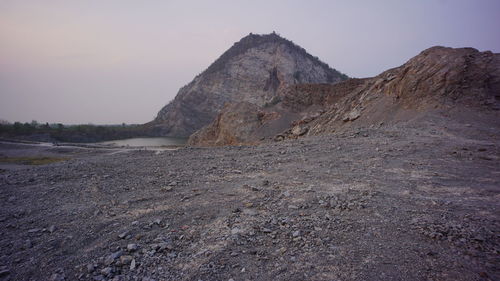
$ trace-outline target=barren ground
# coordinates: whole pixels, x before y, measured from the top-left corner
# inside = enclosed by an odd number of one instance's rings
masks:
[[[46,156],[71,158],[65,161],[38,166],[0,164],[0,280],[323,280],[500,280],[500,274],[500,126],[456,123],[443,125],[436,119],[418,123],[362,129],[336,136],[322,136],[249,147],[183,148],[171,151],[117,150],[47,147],[2,143],[0,149],[2,156]]]

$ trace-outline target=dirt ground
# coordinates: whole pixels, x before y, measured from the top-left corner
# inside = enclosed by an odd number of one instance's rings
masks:
[[[320,136],[254,146],[211,148],[183,148],[176,150],[147,150],[68,148],[0,143],[0,153],[3,157],[26,156],[50,156],[70,159],[44,165],[0,164],[0,280],[336,280],[500,280],[500,125],[496,121],[487,126],[482,123],[442,123],[438,119],[395,125],[384,125],[379,128],[362,128],[338,135]]]

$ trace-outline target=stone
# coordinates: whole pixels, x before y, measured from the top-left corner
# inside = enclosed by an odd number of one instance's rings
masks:
[[[256,210],[252,209],[244,208],[246,209],[243,209],[242,213],[246,215],[253,216],[255,216],[259,213]]]
[[[308,129],[307,127],[303,127],[299,125],[298,125],[294,127],[293,126],[291,133],[296,136],[301,136],[307,133]]]
[[[107,256],[104,261],[105,265],[110,265],[123,254],[123,251],[119,250]]]
[[[111,267],[107,267],[105,268],[100,271],[102,275],[103,274],[105,276],[111,277],[110,276],[112,275],[113,269]]]
[[[131,261],[129,269],[132,271],[136,269],[136,261],[135,259],[131,259],[133,260]]]
[[[361,116],[361,114],[360,110],[356,109],[351,110],[349,113],[344,116],[343,121],[345,122],[349,121],[353,121],[357,119]]]
[[[48,229],[49,232],[52,233],[56,230],[56,227],[53,225],[51,225]]]
[[[51,275],[50,280],[51,281],[62,281],[66,280],[66,278],[64,274],[60,273],[55,273]]]
[[[127,249],[129,252],[133,252],[137,250],[138,249],[138,245],[136,244],[129,244],[127,245]]]
[[[242,232],[243,231],[239,228],[235,227],[236,228],[231,229],[231,233],[232,235],[236,235]]]
[[[173,190],[173,186],[166,186],[161,189],[164,191],[168,191],[166,192],[171,191]]]
[[[125,231],[121,233],[117,236],[121,239],[125,239],[129,234],[129,231]]]
[[[131,263],[133,259],[133,257],[129,255],[124,255],[120,257],[120,263],[123,265],[127,265]]]
[[[264,233],[271,233],[272,231],[272,230],[267,228],[263,228],[260,230]]]
[[[87,264],[87,271],[88,273],[92,273],[94,272],[96,268],[95,264],[91,263],[89,264]]]

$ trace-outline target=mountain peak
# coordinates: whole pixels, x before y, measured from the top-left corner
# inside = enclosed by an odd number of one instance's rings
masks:
[[[204,72],[208,74],[220,71],[229,60],[248,51],[248,50],[267,44],[283,45],[305,57],[313,61],[317,64],[328,69],[331,74],[328,81],[324,81],[330,83],[335,82],[335,76],[341,76],[343,80],[348,79],[347,75],[343,74],[332,68],[317,57],[311,55],[303,48],[297,45],[293,42],[281,36],[274,31],[272,33],[266,34],[258,34],[250,33],[236,42],[213,63]]]
[[[227,102],[247,102],[259,106],[275,103],[279,100],[282,90],[288,86],[301,83],[335,83],[347,79],[347,76],[331,68],[316,57],[312,56],[304,49],[274,32],[273,33],[260,35],[251,33],[235,43],[204,71],[186,86],[180,89],[175,99],[160,110],[154,123],[160,135],[179,136],[188,136],[213,120]]]

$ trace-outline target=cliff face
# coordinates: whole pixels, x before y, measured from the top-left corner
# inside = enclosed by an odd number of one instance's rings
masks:
[[[407,121],[427,113],[441,110],[447,111],[453,108],[465,108],[477,111],[488,111],[497,112],[500,108],[500,55],[489,52],[480,52],[471,48],[463,48],[457,49],[441,47],[434,47],[424,51],[401,66],[384,72],[376,77],[364,79],[351,79],[334,85],[316,84],[303,84],[289,86],[283,90],[281,101],[271,107],[262,108],[266,115],[275,117],[254,125],[236,138],[242,143],[265,139],[281,140],[287,138],[295,138],[306,135],[315,135],[342,131],[350,128],[377,125],[381,123]],[[220,145],[211,141],[211,134],[202,135],[207,131],[216,132],[219,138],[229,138],[232,132],[227,130],[223,132],[218,128],[232,126],[219,121],[211,124],[199,132],[196,137],[190,140],[190,145]],[[221,112],[217,120],[225,120],[234,124],[241,121],[237,118],[226,119],[224,114],[233,114],[227,110]],[[233,140],[232,144],[238,144]]]
[[[248,35],[235,44],[201,74],[180,90],[174,100],[161,109],[152,125],[159,134],[171,136],[188,136],[197,130],[213,121],[216,116],[226,103],[247,102],[260,107],[278,102],[282,91],[290,85],[305,83],[335,83],[346,79],[346,76],[328,66],[309,54],[303,49],[289,41],[273,33],[268,35]]]

